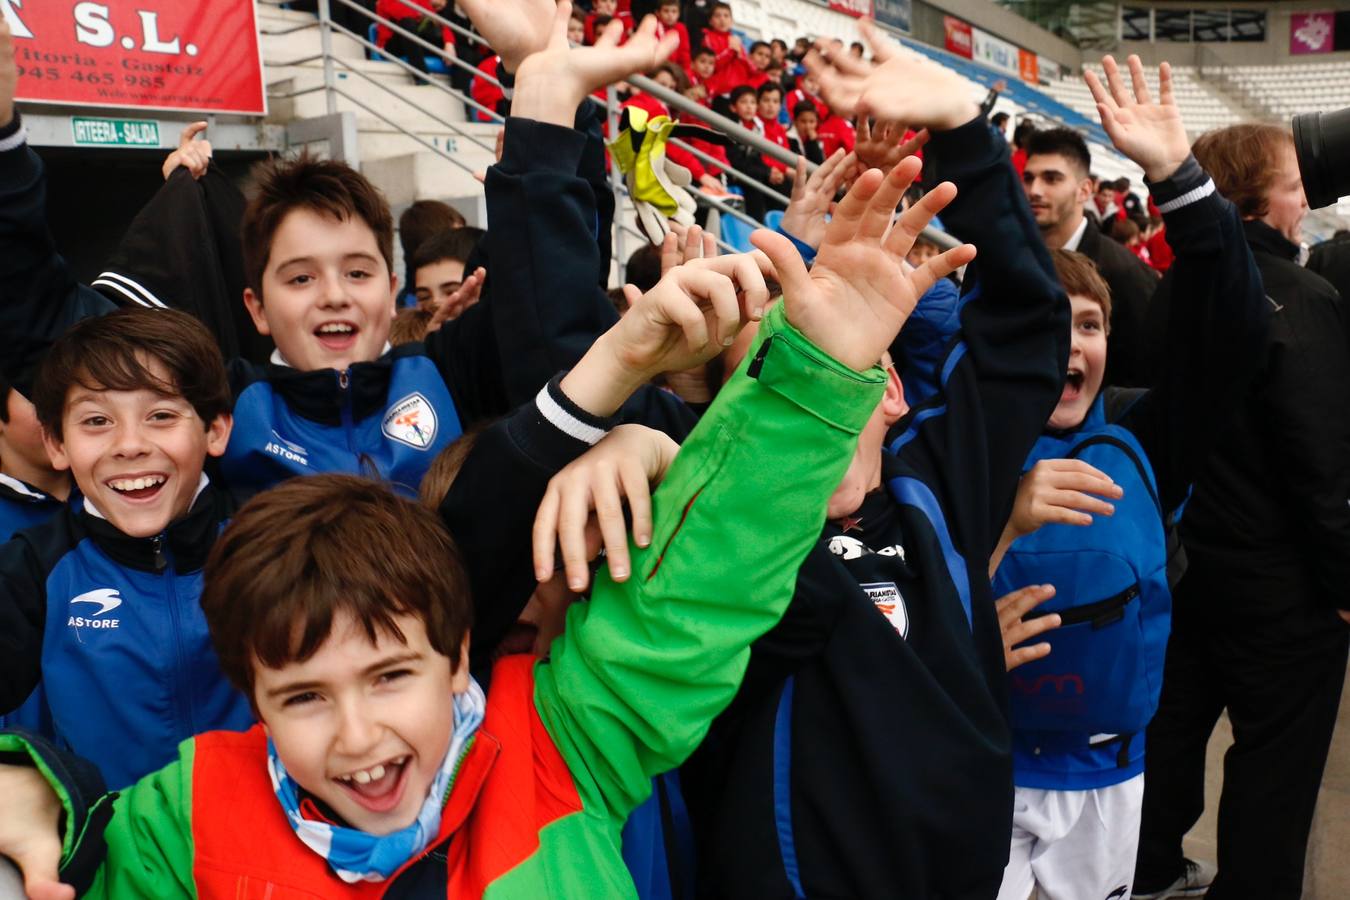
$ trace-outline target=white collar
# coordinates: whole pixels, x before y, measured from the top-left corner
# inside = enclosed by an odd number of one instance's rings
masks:
[[[1065,243],[1062,249],[1072,251],[1077,251],[1088,225],[1088,220],[1086,214],[1083,214],[1079,224],[1075,231]]]
[[[55,499],[49,495],[18,479],[0,472],[0,482],[7,486],[17,493],[21,495],[41,500]]]
[[[279,349],[275,349],[268,360],[273,364],[290,368],[294,368],[282,355]],[[380,358],[392,349],[391,343],[386,341],[379,355]]]

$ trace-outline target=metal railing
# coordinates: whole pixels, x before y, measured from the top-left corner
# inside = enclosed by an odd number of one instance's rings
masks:
[[[333,20],[333,6],[343,6],[365,21],[384,27],[426,54],[443,60],[447,67],[456,68],[502,89],[501,81],[394,21],[350,0],[317,0],[317,20],[263,33],[281,36],[316,27],[320,31],[321,53],[272,65],[295,66],[322,61],[323,83],[287,93],[269,95],[274,101],[324,91],[328,113],[337,113],[339,97],[463,171],[473,173],[472,168],[450,150],[438,145],[339,85],[339,69],[343,77],[352,76],[417,109],[422,116],[481,149],[495,154],[495,149],[461,124],[419,107],[398,91],[333,53],[334,34],[354,42],[373,58],[389,63],[409,75],[415,83],[429,85],[496,123],[505,121],[500,114],[403,59],[388,53],[368,38]],[[740,124],[639,74],[625,79],[627,83],[662,102],[673,112],[692,118],[750,148],[794,168],[798,156]],[[678,137],[670,142],[706,164],[717,166],[731,182],[782,205],[790,199],[775,188],[739,171]],[[610,182],[616,205],[613,238],[614,257],[621,264],[626,260],[624,235],[647,241],[648,237],[624,222],[623,207],[630,199],[622,177],[611,165]],[[424,18],[492,52],[484,37],[409,0],[399,0],[417,17]],[[702,191],[694,191],[697,203],[756,228],[764,224],[723,200]],[[589,101],[604,107],[610,135],[618,134],[619,102],[612,85],[603,100],[590,96]],[[958,242],[946,233],[925,228],[924,237],[944,247],[956,246]],[[739,252],[714,231],[713,237],[723,252]],[[285,0],[257,0],[260,4],[283,7]],[[806,162],[807,172],[813,172],[817,164]]]

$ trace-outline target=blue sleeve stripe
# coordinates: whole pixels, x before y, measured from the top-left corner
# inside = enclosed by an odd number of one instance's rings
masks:
[[[908,428],[893,441],[889,449],[892,454],[898,454],[903,447],[917,436],[921,424],[928,419],[945,413],[947,408],[945,403],[931,408],[924,409],[915,414]]]
[[[966,346],[964,342],[960,340],[951,350],[943,366],[940,377],[940,384],[944,389],[953,370],[957,364],[964,356],[966,352]]]
[[[960,598],[966,618],[973,628],[971,591],[967,566],[965,560],[955,548],[950,536],[944,516],[935,496],[927,485],[915,478],[906,476],[892,479],[890,485],[893,494],[899,502],[915,507],[925,514],[933,528],[941,547],[945,563]]]
[[[791,810],[791,747],[795,675],[786,679],[775,717],[773,753],[773,786],[775,823],[785,875],[797,899],[806,897],[800,878],[799,866],[796,852]]]

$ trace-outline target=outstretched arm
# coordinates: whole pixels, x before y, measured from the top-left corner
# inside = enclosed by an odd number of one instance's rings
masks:
[[[1259,272],[1249,251],[1238,210],[1215,191],[1213,182],[1191,155],[1184,125],[1172,94],[1170,66],[1164,62],[1159,69],[1160,95],[1156,103],[1150,94],[1138,56],[1128,59],[1130,90],[1113,58],[1103,59],[1107,85],[1090,72],[1085,77],[1095,98],[1102,123],[1118,149],[1141,166],[1166,223],[1168,242],[1177,253],[1164,290],[1154,302],[1167,303],[1166,363],[1156,387],[1133,406],[1120,421],[1138,436],[1153,465],[1165,513],[1175,510],[1184,499],[1228,420],[1242,403],[1260,365],[1270,311]]]
[[[874,169],[861,177],[836,211],[815,266],[808,272],[787,237],[760,230],[751,239],[773,262],[785,299],[767,314],[758,348],[738,370],[677,456],[653,501],[652,545],[631,550],[632,577],[620,584],[602,569],[589,603],[573,605],[564,634],[553,646],[552,663],[536,667],[536,705],[550,734],[567,760],[586,806],[622,818],[647,795],[652,775],[676,766],[696,747],[714,716],[731,700],[744,673],[750,643],[778,620],[792,595],[798,566],[818,537],[827,501],[852,456],[858,433],[878,401],[887,377],[876,364],[928,284],[974,256],[965,246],[910,272],[902,269],[903,254],[951,186],[941,189],[930,207],[916,206],[891,230],[891,214],[919,165],[910,159],[885,178]]]

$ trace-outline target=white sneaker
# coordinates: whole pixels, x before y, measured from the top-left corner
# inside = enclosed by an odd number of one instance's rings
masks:
[[[1183,874],[1169,886],[1157,892],[1141,893],[1137,892],[1131,893],[1131,900],[1169,900],[1169,898],[1182,898],[1203,897],[1206,893],[1217,873],[1217,866],[1207,862],[1186,859]]]

